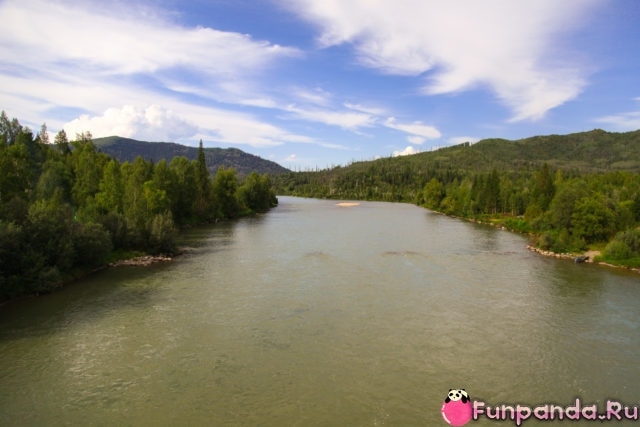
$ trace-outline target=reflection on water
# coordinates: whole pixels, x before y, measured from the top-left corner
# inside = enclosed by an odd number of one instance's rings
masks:
[[[47,297],[16,302],[0,308],[0,425],[120,424],[145,425],[442,425],[439,408],[449,388],[464,388],[487,403],[570,403],[577,396],[594,403],[613,397],[632,404],[640,397],[639,342],[640,287],[637,275],[540,257],[525,250],[522,236],[446,217],[406,204],[368,203],[343,208],[334,202],[280,197],[280,206],[265,215],[188,232],[188,253],[172,263],[152,267],[111,269]]]

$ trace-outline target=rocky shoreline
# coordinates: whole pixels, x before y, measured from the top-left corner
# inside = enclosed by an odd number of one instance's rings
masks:
[[[573,260],[577,262],[594,263],[595,261],[595,257],[601,255],[600,251],[588,251],[583,254],[561,253],[554,252],[541,249],[531,245],[527,245],[526,248],[531,251],[538,253],[544,256],[559,258],[564,259],[569,259]]]
[[[154,256],[150,255],[145,255],[143,256],[127,259],[118,260],[114,262],[108,264],[109,267],[130,266],[140,266],[144,267],[149,266],[155,263],[172,261],[173,257],[168,256],[164,255],[158,255]]]
[[[599,251],[588,251],[581,255],[580,254],[562,253],[558,253],[541,249],[527,244],[526,248],[531,251],[545,256],[563,259],[570,259],[580,263],[593,263],[602,266],[613,268],[620,268],[629,270],[640,274],[640,269],[617,265],[615,265],[601,261],[595,261],[595,258],[602,253]]]

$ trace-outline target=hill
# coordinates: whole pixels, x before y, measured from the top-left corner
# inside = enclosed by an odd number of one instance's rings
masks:
[[[398,161],[433,163],[444,163],[456,169],[487,171],[494,167],[505,170],[515,170],[529,166],[538,166],[545,162],[554,169],[579,171],[585,173],[607,172],[617,170],[640,172],[640,130],[632,132],[616,133],[596,129],[592,131],[563,135],[536,136],[519,140],[489,139],[482,140],[473,145],[467,143],[445,148],[430,152],[420,153]]]
[[[408,156],[383,158],[370,161],[363,161],[316,172],[292,172],[279,176],[277,181],[278,191],[282,194],[321,197],[366,199],[394,201],[414,201],[420,194],[426,183],[434,177],[444,183],[489,173],[494,169],[515,179],[519,176],[529,176],[539,170],[544,163],[554,170],[562,171],[565,176],[570,176],[620,171],[640,173],[640,131],[613,133],[597,129],[588,132],[560,135],[536,136],[519,140],[485,139],[474,144],[466,143]]]
[[[112,156],[121,162],[132,161],[138,156],[157,162],[163,159],[170,161],[173,157],[180,156],[193,160],[197,159],[198,148],[167,142],[149,142],[115,136],[93,139],[94,144],[103,152]],[[239,176],[245,176],[254,171],[261,174],[266,173],[277,175],[290,171],[276,163],[234,148],[216,148],[205,148],[205,157],[208,170],[213,174],[222,166],[235,169]]]

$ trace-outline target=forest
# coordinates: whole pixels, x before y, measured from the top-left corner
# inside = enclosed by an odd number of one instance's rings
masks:
[[[153,162],[139,157],[131,162],[120,162],[99,150],[93,142],[90,133],[79,134],[71,142],[62,129],[51,142],[45,124],[36,135],[15,118],[10,120],[4,111],[0,115],[0,301],[22,295],[48,292],[70,279],[106,265],[108,261],[131,253],[176,254],[176,236],[180,228],[235,218],[255,212],[263,212],[278,204],[270,176],[250,173],[241,182],[233,168],[219,168],[213,176],[207,169],[204,150],[201,141],[196,161],[181,157]]]
[[[623,266],[640,267],[640,173],[640,131],[615,134],[596,130],[590,132],[561,136],[536,137],[518,141],[486,140],[473,144],[468,143],[405,157],[392,157],[354,163],[321,171],[291,172],[274,177],[278,194],[325,198],[371,200],[413,203],[445,214],[487,223],[530,235],[531,245],[558,253],[580,253],[588,249],[596,249],[602,252],[600,260]]]

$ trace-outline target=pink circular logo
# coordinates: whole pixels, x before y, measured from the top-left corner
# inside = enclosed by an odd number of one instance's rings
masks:
[[[450,389],[448,394],[441,408],[441,413],[444,420],[451,426],[464,426],[472,419],[472,407],[469,395],[464,389]]]

